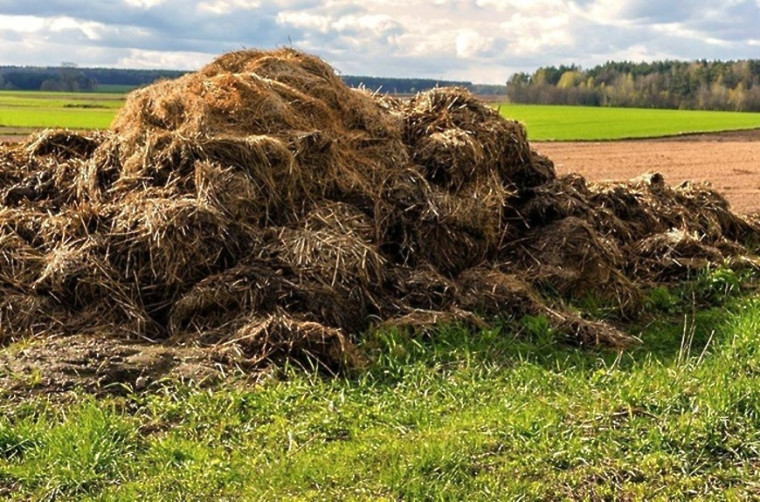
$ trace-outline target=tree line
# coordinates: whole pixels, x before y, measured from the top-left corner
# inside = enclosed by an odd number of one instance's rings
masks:
[[[116,85],[128,87],[140,87],[164,78],[176,78],[186,73],[182,71],[166,70],[148,70],[105,68],[79,68],[72,64],[66,64],[58,67],[34,67],[0,66],[0,89],[13,90],[36,90],[59,91],[96,91],[99,85]],[[439,80],[435,79],[352,76],[340,76],[347,85],[354,87],[362,86],[372,91],[393,94],[411,94],[436,87],[449,86],[457,86],[466,88],[476,93],[489,94],[504,94],[505,86],[476,85],[468,81]]]
[[[36,67],[0,66],[0,89],[13,90],[32,90],[82,92],[97,90],[98,85],[116,85],[128,87],[137,87],[149,84],[163,78],[175,78],[187,73],[182,71],[168,70],[146,70],[99,68],[79,68],[72,64],[64,64],[58,67]]]
[[[507,95],[511,102],[518,103],[686,109],[750,111],[760,111],[760,60],[716,61],[701,60],[688,62],[670,60],[654,62],[610,62],[585,70],[576,65],[541,67],[531,74],[517,73],[511,76],[507,83]]]

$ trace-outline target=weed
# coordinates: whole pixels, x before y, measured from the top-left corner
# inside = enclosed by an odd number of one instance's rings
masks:
[[[663,287],[656,287],[649,292],[644,301],[644,305],[646,310],[653,313],[673,314],[677,312],[680,305],[680,301],[678,297],[672,293],[670,289]]]

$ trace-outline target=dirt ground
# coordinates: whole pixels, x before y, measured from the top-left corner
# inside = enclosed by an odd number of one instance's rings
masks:
[[[674,185],[686,181],[708,181],[728,199],[735,211],[748,214],[760,212],[760,129],[724,133],[691,135],[651,140],[635,140],[600,142],[530,142],[533,147],[553,160],[558,174],[579,173],[591,181],[630,179],[645,172],[658,172],[664,175],[667,182]]]
[[[83,334],[51,339],[30,339],[0,351],[0,399],[22,398],[37,395],[61,395],[71,390],[79,389],[98,394],[104,393],[115,394],[155,387],[166,382],[191,381],[201,385],[212,384],[226,377],[228,373],[234,376],[241,372],[232,364],[220,365],[213,357],[197,348],[121,339],[110,334]]]

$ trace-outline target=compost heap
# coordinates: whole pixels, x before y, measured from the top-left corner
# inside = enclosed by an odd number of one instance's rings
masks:
[[[421,328],[443,321],[482,324],[495,317],[545,316],[558,333],[580,344],[623,346],[632,339],[607,323],[587,321],[563,306],[566,299],[590,294],[618,305],[621,319],[638,315],[643,286],[677,280],[714,262],[755,263],[745,244],[760,236],[757,222],[732,213],[724,197],[705,186],[668,187],[660,175],[647,175],[628,183],[590,184],[578,176],[556,177],[552,162],[531,149],[522,125],[504,118],[460,88],[435,89],[403,102],[347,87],[323,60],[291,49],[268,51],[247,50],[224,55],[197,72],[133,92],[108,132],[46,131],[23,145],[3,147],[0,157],[0,342],[7,343],[24,336],[92,333],[231,351],[255,365],[288,358],[313,357],[332,369],[360,364],[355,343],[362,333],[382,325]]]

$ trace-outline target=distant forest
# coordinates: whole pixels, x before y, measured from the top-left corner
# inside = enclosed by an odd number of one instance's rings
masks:
[[[507,96],[511,102],[518,103],[686,109],[750,111],[760,111],[760,60],[746,60],[722,62],[701,60],[692,62],[666,61],[648,63],[610,62],[585,70],[575,65],[542,67],[531,73],[515,73],[507,82]]]
[[[81,68],[70,64],[58,67],[34,67],[0,66],[0,89],[16,90],[75,91],[97,91],[100,86],[140,87],[163,78],[176,78],[186,73],[181,71],[98,68]],[[460,86],[479,94],[504,95],[507,89],[502,85],[476,85],[466,81],[453,81],[417,78],[393,78],[350,76],[341,76],[348,85],[354,87],[363,86],[372,91],[395,94],[408,94],[418,92],[439,86]]]
[[[67,65],[59,67],[34,67],[0,66],[0,89],[13,90],[32,90],[76,92],[83,91],[95,91],[99,85],[137,87],[148,84],[162,78],[177,78],[186,72],[167,70],[133,70],[98,68],[79,68],[73,65]]]

